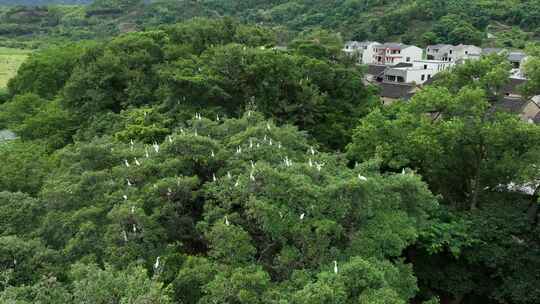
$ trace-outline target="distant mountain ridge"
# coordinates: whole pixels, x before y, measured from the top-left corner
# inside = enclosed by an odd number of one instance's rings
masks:
[[[93,1],[91,0],[0,0],[0,6],[17,6],[21,5],[26,6],[43,6],[55,4],[75,4],[73,5],[89,4]]]

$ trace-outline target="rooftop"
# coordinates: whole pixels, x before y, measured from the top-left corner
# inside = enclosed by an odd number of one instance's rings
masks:
[[[379,84],[381,97],[397,99],[409,99],[413,95],[412,91],[416,88],[414,85],[383,82]]]
[[[411,45],[407,45],[402,43],[383,43],[385,44],[381,44],[379,47],[383,48],[396,49],[405,49],[409,47],[411,47]]]

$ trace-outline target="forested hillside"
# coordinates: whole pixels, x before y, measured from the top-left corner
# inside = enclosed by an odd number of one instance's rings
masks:
[[[147,29],[166,24],[170,24],[196,17],[208,17],[231,16],[246,22],[280,27],[293,33],[320,27],[341,33],[343,39],[390,41],[400,41],[417,44],[422,46],[435,43],[465,43],[489,46],[523,48],[527,42],[538,38],[537,28],[540,24],[540,2],[529,0],[487,0],[475,1],[455,0],[451,1],[437,0],[402,0],[398,1],[372,0],[295,0],[291,1],[277,0],[262,1],[258,0],[202,0],[198,1],[184,0],[159,0],[147,2],[140,0],[97,0],[86,6],[71,6],[7,7],[0,11],[0,43],[4,46],[38,47],[44,44],[74,40],[104,38],[130,31]]]

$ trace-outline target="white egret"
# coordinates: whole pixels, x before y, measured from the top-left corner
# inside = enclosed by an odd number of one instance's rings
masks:
[[[216,182],[217,180],[216,176],[215,175],[214,173],[213,176],[213,181]]]
[[[131,214],[134,214],[135,212],[135,207],[133,206],[131,206]]]
[[[122,233],[124,241],[127,242],[128,242],[128,239],[127,234],[125,230],[123,230],[123,233]]]
[[[251,171],[250,174],[250,179],[251,181],[255,181],[255,178],[253,174],[253,171]]]
[[[133,233],[137,233],[137,228],[135,224],[134,225],[133,223],[132,228]]]
[[[129,179],[126,179],[127,183],[128,186],[132,186],[132,184]]]
[[[228,171],[227,174],[228,179],[231,179],[232,177],[230,171]]]
[[[171,135],[169,135],[168,138],[169,143],[172,143],[173,141]]]
[[[138,161],[136,157],[134,159],[135,163],[137,166],[141,166],[140,162]]]
[[[148,158],[149,158],[148,148],[146,146],[145,148],[145,157]]]
[[[361,181],[367,181],[367,178],[366,177],[359,174],[358,177]]]
[[[155,263],[154,264],[154,270],[157,270],[159,268],[160,264],[160,258],[159,255],[156,259]]]
[[[230,223],[227,216],[225,216],[225,223],[228,227],[230,224]]]
[[[130,165],[127,159],[124,159],[124,163],[126,167],[130,167]]]
[[[125,200],[129,200],[128,199],[127,195],[123,195],[123,199]]]
[[[338,274],[338,270],[337,261],[334,260],[334,273],[337,274]]]
[[[211,157],[214,158],[215,156],[215,154],[213,150],[211,150]]]
[[[303,220],[305,216],[305,213],[302,213],[300,216],[300,220]]]

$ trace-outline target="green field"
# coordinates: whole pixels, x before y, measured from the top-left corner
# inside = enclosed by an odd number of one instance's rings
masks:
[[[0,47],[0,89],[5,88],[9,79],[16,75],[17,70],[27,57],[29,53],[29,51],[17,49],[3,48]]]

